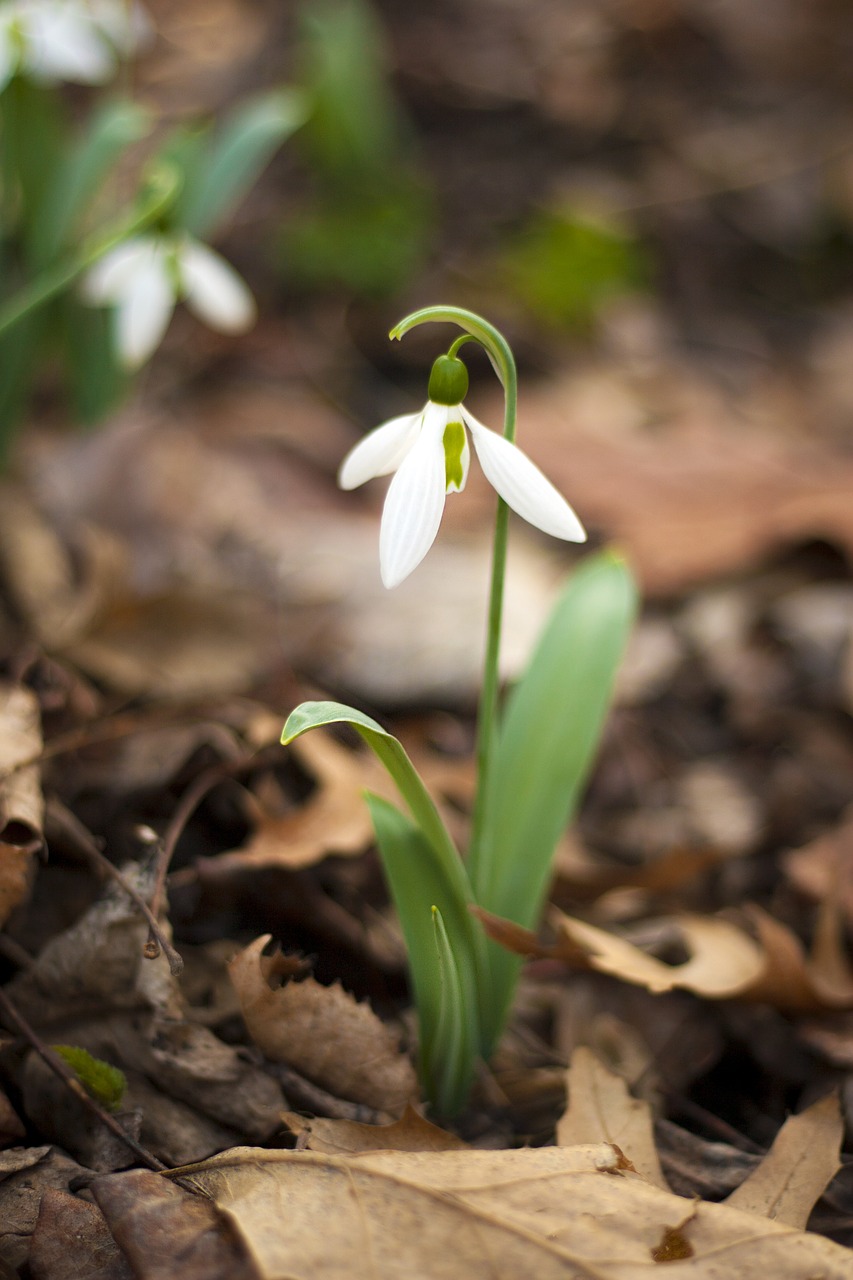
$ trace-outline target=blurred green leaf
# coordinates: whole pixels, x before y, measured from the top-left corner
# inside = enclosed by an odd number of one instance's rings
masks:
[[[118,158],[127,147],[145,137],[150,127],[150,113],[136,104],[120,100],[105,104],[98,110],[82,137],[62,158],[36,211],[30,236],[34,266],[38,268],[50,263],[65,245],[78,220],[97,194],[102,183]]]
[[[500,260],[500,270],[508,288],[537,318],[552,324],[582,331],[589,329],[601,308],[611,297],[645,288],[649,274],[647,256],[637,241],[626,229],[568,211],[539,211],[504,251]]]
[[[207,131],[197,131],[185,139],[183,159],[187,167],[187,179],[174,213],[174,221],[195,236],[206,238],[228,217],[253,185],[280,146],[306,119],[308,107],[305,97],[295,90],[280,89],[261,96],[241,106],[217,135]],[[180,161],[182,152],[178,147],[170,153]]]
[[[399,145],[397,108],[387,83],[387,62],[383,33],[371,5],[364,0],[311,0],[301,6],[300,23],[304,52],[304,82],[314,105],[305,132],[305,142],[313,154],[315,164],[328,173],[360,183],[373,170],[384,174]]]
[[[95,425],[105,417],[121,399],[127,388],[129,379],[117,358],[111,310],[83,305],[71,294],[58,299],[60,322],[60,340],[64,352],[67,383],[75,416],[84,425]]]

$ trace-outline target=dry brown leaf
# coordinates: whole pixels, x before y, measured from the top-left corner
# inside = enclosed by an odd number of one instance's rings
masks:
[[[367,1003],[359,1003],[339,986],[324,987],[311,978],[272,988],[269,981],[275,978],[275,958],[262,956],[271,936],[265,934],[239,953],[229,965],[229,973],[240,1000],[243,1016],[253,1041],[269,1059],[293,1067],[336,1096],[363,1103],[386,1115],[399,1115],[418,1092],[415,1071],[409,1058],[400,1051],[397,1036],[380,1020]]]
[[[302,1152],[237,1149],[173,1173],[190,1178],[229,1215],[266,1280],[322,1280],[368,1273],[373,1280],[481,1280],[515,1280],[526,1275],[541,1280],[647,1280],[657,1260],[672,1256],[666,1274],[676,1280],[718,1280],[724,1276],[768,1275],[777,1280],[849,1280],[853,1275],[853,1253],[828,1240],[722,1205],[691,1202],[655,1187],[625,1168],[613,1146],[597,1145],[504,1151],[388,1152],[345,1157]],[[678,1252],[664,1253],[667,1241],[678,1240]]]
[[[368,790],[399,804],[399,794],[385,769],[369,751],[348,749],[328,733],[312,733],[290,744],[288,749],[316,783],[316,789],[304,805],[282,816],[260,810],[255,815],[255,829],[242,847],[215,856],[217,875],[230,866],[279,866],[294,870],[315,864],[329,855],[361,855],[374,841],[373,828],[363,794]],[[412,753],[420,775],[433,794],[451,796],[457,804],[471,797],[473,776],[470,760],[449,759],[422,750]]]
[[[845,811],[839,824],[804,846],[786,854],[782,860],[785,873],[798,891],[815,900],[822,901],[831,894],[838,900],[848,921],[853,921],[853,806]]]
[[[148,1170],[135,1169],[97,1179],[92,1185],[92,1193],[116,1241],[131,1264],[134,1280],[259,1280],[259,1275],[245,1248],[211,1204],[199,1197],[191,1195]]]
[[[830,1094],[784,1124],[764,1159],[739,1187],[725,1201],[729,1206],[770,1218],[796,1228],[804,1229],[814,1206],[841,1165],[840,1154],[845,1125],[836,1094]]]
[[[408,1105],[400,1120],[384,1125],[371,1125],[349,1120],[318,1117],[309,1119],[292,1112],[285,1112],[282,1119],[297,1137],[300,1149],[339,1155],[380,1150],[409,1151],[438,1151],[466,1149],[468,1145],[462,1139],[424,1119],[415,1109]]]
[[[728,921],[715,917],[684,915],[673,918],[688,953],[688,960],[678,964],[668,964],[650,955],[625,939],[582,921],[554,912],[552,918],[561,938],[554,951],[561,956],[564,940],[568,943],[567,960],[574,962],[578,949],[585,955],[588,967],[643,986],[655,993],[684,989],[707,998],[724,999],[743,994],[762,976],[766,962],[762,949],[744,931]]]
[[[656,923],[684,945],[689,959],[680,963],[667,964],[621,936],[554,910],[551,918],[559,936],[554,944],[542,944],[533,933],[509,921],[475,909],[488,935],[511,952],[530,957],[559,959],[573,968],[605,973],[658,994],[681,988],[709,1000],[733,999],[766,1002],[787,1013],[853,1008],[853,978],[840,935],[835,904],[828,902],[809,958],[801,942],[789,928],[752,903],[743,910],[757,937],[725,918],[679,915]]]
[[[661,1168],[655,1143],[652,1114],[648,1103],[631,1096],[624,1080],[605,1066],[588,1048],[581,1046],[573,1053],[567,1075],[568,1105],[557,1125],[556,1137],[558,1146],[570,1146],[600,1142],[608,1142],[618,1147],[630,1161],[636,1171],[649,1182],[665,1190],[669,1190]]]
[[[90,1280],[138,1280],[112,1237],[102,1214],[96,1206],[62,1190],[48,1188],[42,1196],[27,1263],[32,1280],[68,1280],[71,1276]]]
[[[848,454],[819,441],[792,441],[781,436],[777,428],[745,430],[721,397],[696,395],[687,387],[684,403],[669,406],[670,423],[652,432],[592,430],[575,430],[567,437],[566,423],[578,420],[572,379],[526,394],[520,409],[532,438],[555,443],[552,456],[533,450],[556,484],[569,495],[583,495],[584,520],[623,545],[647,595],[674,594],[701,580],[742,571],[779,547],[820,538],[838,545],[853,557],[853,511],[849,500],[853,485],[853,465]]]
[[[24,686],[0,683],[0,927],[4,924],[10,914],[27,896],[34,872],[34,856],[43,846],[42,828],[44,808],[38,764],[22,765],[39,757],[42,747],[42,740],[39,705],[35,694]]]

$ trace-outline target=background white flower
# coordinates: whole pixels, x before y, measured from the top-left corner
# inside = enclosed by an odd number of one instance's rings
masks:
[[[120,0],[6,0],[0,6],[0,91],[16,73],[46,82],[68,81],[86,84],[100,84],[110,79],[116,72],[119,58],[133,53],[150,31],[150,24],[141,6]]]
[[[507,504],[527,521],[548,534],[569,541],[584,542],[587,536],[575,512],[541,471],[519,448],[483,425],[461,405],[442,405],[430,401],[420,413],[398,417],[378,426],[352,449],[341,464],[338,479],[341,488],[352,489],[372,478],[396,472],[387,493],[380,529],[380,571],[385,587],[394,587],[410,574],[428,552],[438,531],[447,493],[464,489],[471,457],[465,427],[470,435],[485,476]]]
[[[142,236],[126,241],[103,256],[87,274],[83,286],[83,299],[95,305],[114,305],[116,309],[116,345],[123,365],[133,370],[145,362],[160,343],[170,321],[176,302],[183,299],[196,316],[213,328],[226,333],[240,333],[249,328],[257,317],[253,296],[242,279],[218,253],[186,234],[178,236]]]

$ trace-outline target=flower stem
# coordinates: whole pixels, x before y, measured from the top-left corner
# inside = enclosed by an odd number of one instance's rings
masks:
[[[478,712],[476,748],[478,783],[473,812],[468,858],[468,873],[476,899],[480,897],[480,881],[484,873],[485,816],[495,742],[498,730],[499,660],[508,535],[509,510],[505,502],[498,498],[494,538],[483,679]],[[517,371],[512,351],[501,333],[481,317],[461,308],[438,306],[422,309],[406,317],[391,332],[390,337],[398,339],[415,326],[427,322],[449,322],[457,325],[466,332],[453,343],[448,354],[455,355],[462,343],[473,338],[484,348],[503,386],[505,398],[504,437],[512,443],[515,439],[517,412]]]
[[[478,781],[473,810],[468,856],[468,870],[475,896],[479,898],[483,864],[484,824],[494,747],[498,731],[499,693],[499,665],[508,539],[509,509],[503,499],[498,497],[493,542],[491,576],[483,675],[477,722],[476,755]],[[517,415],[517,379],[513,360],[510,376],[505,383],[505,412],[504,435],[507,440],[514,441]]]

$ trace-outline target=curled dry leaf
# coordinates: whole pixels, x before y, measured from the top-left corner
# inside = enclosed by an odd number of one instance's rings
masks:
[[[340,1155],[379,1150],[410,1151],[438,1151],[466,1149],[468,1145],[462,1139],[424,1119],[413,1107],[407,1106],[403,1116],[389,1125],[372,1125],[349,1120],[318,1117],[308,1119],[295,1113],[285,1112],[283,1118],[288,1127],[297,1137],[301,1149]]]
[[[752,903],[742,910],[756,937],[728,918],[681,915],[658,922],[662,930],[683,945],[688,958],[680,963],[666,963],[621,936],[554,910],[551,919],[558,935],[555,942],[543,945],[531,931],[479,909],[475,911],[489,936],[505,948],[523,956],[561,960],[572,968],[604,973],[658,994],[682,988],[706,999],[763,1001],[788,1014],[853,1008],[853,978],[838,929],[836,904],[826,901],[810,957],[798,938],[789,928]]]
[[[33,875],[34,856],[43,846],[42,828],[44,807],[38,764],[29,763],[38,759],[42,746],[39,705],[35,693],[20,685],[0,684],[0,926],[5,923],[13,909],[26,898]]]
[[[252,1039],[270,1060],[288,1064],[336,1096],[363,1103],[384,1114],[398,1115],[417,1094],[416,1075],[410,1059],[400,1051],[397,1037],[365,1003],[359,1003],[338,985],[326,988],[311,978],[277,987],[269,985],[280,977],[279,957],[262,955],[271,935],[263,935],[235,957],[228,970],[240,1000],[243,1016]]]
[[[659,1189],[629,1170],[610,1144],[503,1151],[383,1152],[346,1157],[304,1152],[237,1149],[172,1174],[188,1176],[227,1213],[250,1250],[264,1280],[303,1280],[368,1273],[375,1280],[478,1280],[486,1273],[495,1280],[532,1276],[542,1280],[595,1276],[597,1280],[647,1280],[666,1240],[678,1240],[678,1254],[670,1253],[667,1274],[675,1280],[717,1280],[722,1276],[768,1275],[777,1280],[849,1280],[853,1275],[853,1254],[828,1240],[727,1206],[689,1201]]]
[[[782,1127],[768,1153],[757,1167],[726,1201],[728,1205],[804,1229],[814,1206],[841,1165],[840,1154],[845,1125],[837,1095],[830,1094],[800,1114],[789,1118]]]
[[[585,1143],[610,1142],[623,1151],[636,1171],[649,1182],[668,1191],[655,1144],[652,1113],[648,1103],[631,1096],[623,1079],[609,1069],[588,1049],[582,1046],[573,1053],[567,1075],[568,1105],[557,1125],[557,1143],[561,1146],[571,1146]]]

